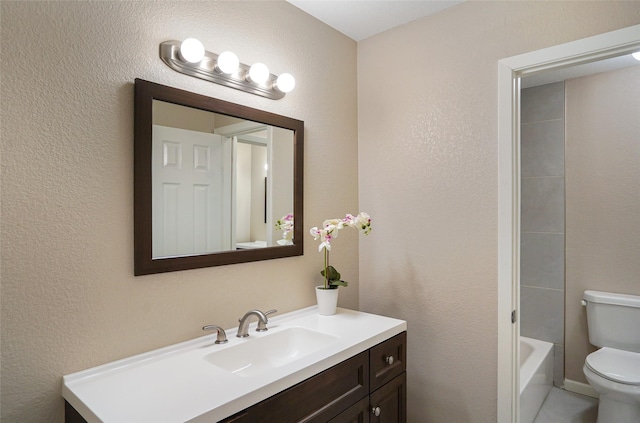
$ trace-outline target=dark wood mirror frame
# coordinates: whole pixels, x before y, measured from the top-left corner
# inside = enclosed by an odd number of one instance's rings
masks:
[[[135,79],[134,128],[134,275],[142,275],[207,267],[303,255],[303,156],[304,122],[294,119],[162,85],[139,79]],[[294,198],[293,205],[294,222],[293,245],[275,246],[256,249],[224,251],[208,254],[152,259],[152,107],[153,99],[253,121],[294,131]]]

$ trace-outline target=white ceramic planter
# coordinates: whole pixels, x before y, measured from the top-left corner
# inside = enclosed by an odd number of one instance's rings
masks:
[[[324,289],[324,286],[316,286],[316,294],[319,314],[327,316],[335,314],[337,305],[338,297],[338,293],[339,289]]]

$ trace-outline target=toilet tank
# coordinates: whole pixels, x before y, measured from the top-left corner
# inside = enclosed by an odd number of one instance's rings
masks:
[[[589,339],[590,343],[599,347],[609,347],[629,351],[640,352],[640,296],[588,290],[584,292],[583,298],[586,304]]]

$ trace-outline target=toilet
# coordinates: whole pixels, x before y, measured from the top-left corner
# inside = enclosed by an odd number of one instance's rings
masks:
[[[589,338],[590,343],[601,348],[587,356],[583,369],[585,375],[589,383],[599,394],[598,423],[640,423],[640,296],[586,290],[583,296],[583,303],[586,307]]]

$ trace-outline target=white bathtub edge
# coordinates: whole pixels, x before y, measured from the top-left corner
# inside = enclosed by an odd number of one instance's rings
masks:
[[[520,365],[520,423],[533,423],[544,401],[551,390],[553,385],[553,351],[554,347],[553,343],[520,336],[520,345],[526,343],[533,347],[533,351],[527,359]]]

